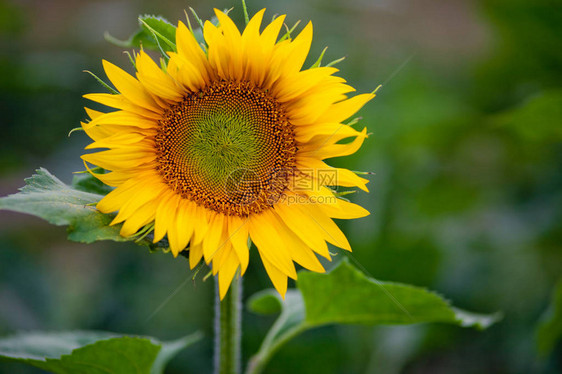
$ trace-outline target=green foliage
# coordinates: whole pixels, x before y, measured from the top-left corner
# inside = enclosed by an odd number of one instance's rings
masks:
[[[259,373],[274,353],[287,341],[306,330],[329,324],[357,324],[371,326],[385,324],[405,324],[437,322],[481,329],[487,328],[500,318],[499,314],[489,315],[482,315],[469,312],[451,306],[449,302],[431,291],[410,285],[380,281],[366,276],[345,259],[337,267],[327,274],[321,274],[310,272],[300,272],[297,284],[298,290],[289,291],[282,302],[274,291],[263,291],[253,296],[248,302],[249,309],[258,314],[270,314],[281,311],[280,315],[266,337],[259,351],[253,358],[248,369],[247,373]]]
[[[308,272],[300,274],[298,287],[303,296],[306,312],[306,323],[311,326],[318,326],[332,323],[363,324],[367,325],[388,324],[406,324],[428,322],[439,322],[455,324],[465,327],[487,328],[497,320],[497,315],[476,315],[453,308],[450,303],[437,294],[418,287],[399,283],[381,282],[373,278],[369,278],[346,261],[342,261],[340,265],[328,274],[323,274]]]
[[[103,196],[95,193],[85,192],[86,186],[90,186],[94,183],[82,177],[75,181],[77,189],[67,185],[51,174],[45,169],[41,168],[31,177],[26,179],[26,186],[22,187],[19,193],[0,198],[0,210],[7,210],[34,215],[46,220],[50,223],[60,226],[68,226],[68,239],[84,243],[90,243],[101,240],[127,241],[119,233],[120,225],[109,226],[114,216],[101,213],[93,205],[99,201]]]
[[[562,141],[562,91],[559,90],[543,91],[541,94],[531,98],[522,106],[506,111],[494,118],[494,122],[498,125],[503,126],[514,133],[522,140],[540,144],[556,143]]]
[[[551,306],[544,316],[541,322],[538,326],[536,334],[537,338],[537,346],[539,353],[543,356],[547,356],[552,352],[556,345],[562,338],[562,281],[560,281],[555,289],[553,293]]]
[[[176,27],[163,18],[159,16],[144,15],[139,17],[139,28],[137,32],[132,35],[128,40],[119,40],[106,33],[106,40],[118,46],[125,48],[141,48],[160,51],[164,54],[166,52],[175,50],[175,39]]]
[[[93,193],[101,195],[106,195],[113,189],[106,185],[97,178],[88,172],[82,172],[74,175],[72,182],[72,188],[89,193]],[[104,171],[102,168],[92,169],[92,172],[99,173],[103,173]]]
[[[58,333],[31,333],[0,339],[0,359],[27,364],[55,373],[64,374],[86,374],[117,373],[158,374],[163,372],[165,366],[179,351],[200,340],[201,335],[196,333],[172,342],[161,342],[153,338],[121,336],[113,333],[84,331]]]

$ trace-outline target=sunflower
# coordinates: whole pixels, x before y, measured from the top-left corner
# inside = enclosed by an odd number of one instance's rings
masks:
[[[256,14],[241,33],[227,14],[217,10],[218,26],[207,21],[203,28],[205,43],[200,45],[188,27],[180,21],[176,33],[176,51],[168,53],[168,64],[157,64],[143,51],[135,55],[136,78],[108,61],[103,61],[104,71],[117,90],[117,94],[89,93],[85,98],[115,109],[107,114],[86,108],[90,121],[81,125],[93,142],[86,149],[104,149],[82,156],[83,160],[109,171],[95,176],[114,189],[97,204],[97,209],[105,213],[118,212],[112,224],[123,223],[120,233],[125,237],[133,236],[142,228],[152,228],[155,243],[167,236],[170,249],[174,256],[187,249],[191,269],[203,259],[218,277],[220,297],[224,297],[237,270],[243,275],[249,264],[249,241],[254,243],[274,287],[284,296],[287,289],[287,276],[296,280],[295,262],[312,271],[324,272],[316,254],[330,260],[327,242],[346,250],[351,250],[347,239],[332,219],[352,219],[369,215],[364,208],[337,197],[331,186],[357,187],[366,191],[366,180],[346,169],[330,167],[322,160],[356,153],[366,137],[366,130],[358,131],[343,123],[375,95],[363,94],[349,98],[345,95],[355,90],[334,74],[339,70],[332,67],[303,68],[312,40],[312,23],[308,24],[295,38],[279,37],[285,16],[277,17],[260,32],[264,9]]]

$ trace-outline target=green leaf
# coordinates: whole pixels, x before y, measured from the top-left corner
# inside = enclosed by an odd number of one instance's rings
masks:
[[[176,26],[172,24],[162,17],[158,16],[149,15],[139,16],[139,20],[141,27],[148,31],[153,31],[157,35],[159,39],[170,47],[175,47]]]
[[[279,299],[276,295],[276,293],[271,290],[266,290],[253,294],[247,302],[248,309],[257,314],[267,315],[280,313],[282,310],[282,304]]]
[[[422,288],[409,285],[389,282],[382,282],[366,276],[345,259],[337,267],[327,274],[300,271],[297,284],[298,290],[289,290],[283,302],[272,289],[255,295],[248,301],[248,307],[256,313],[267,314],[281,307],[281,314],[268,333],[258,352],[251,360],[247,373],[260,373],[273,354],[287,341],[306,330],[328,324],[359,324],[363,325],[402,324],[437,322],[452,324],[465,327],[487,328],[500,318],[499,314],[489,315],[474,314],[451,306],[449,302],[437,294]],[[276,300],[278,305],[272,305]]]
[[[553,292],[551,305],[542,318],[537,328],[536,334],[537,340],[537,348],[541,356],[546,357],[553,351],[556,345],[562,338],[562,281],[560,281]]]
[[[386,324],[407,324],[429,322],[441,322],[461,325],[467,327],[471,326],[483,329],[495,322],[496,316],[480,316],[451,307],[450,303],[437,294],[422,288],[409,285],[389,282],[382,282],[366,276],[347,261],[343,261],[333,271],[327,274],[304,272],[299,276],[298,288],[302,294],[306,309],[306,323],[313,326],[317,326],[334,323],[363,324],[369,325]]]
[[[175,50],[175,41],[176,27],[160,16],[146,15],[139,17],[140,29],[127,40],[120,40],[115,38],[107,33],[105,35],[106,40],[118,46],[125,48],[141,48],[166,52]]]
[[[164,373],[165,367],[170,360],[177,355],[180,351],[189,346],[197,342],[203,338],[203,333],[197,332],[190,335],[184,337],[177,340],[168,342],[160,343],[162,347],[154,362],[152,367],[151,374],[159,374]]]
[[[176,51],[175,37],[176,33],[176,27],[172,25],[162,18],[151,16],[140,16],[139,21],[142,29],[152,36],[153,39],[158,47],[158,49],[164,57],[168,57],[167,52],[171,51],[174,52]]]
[[[173,342],[161,342],[153,338],[145,337],[131,337],[105,332],[77,331],[60,333],[28,333],[0,339],[0,359],[27,364],[55,373],[66,374],[138,373],[155,374],[163,373],[164,367],[179,351],[201,339],[201,334],[195,333]]]
[[[106,185],[97,178],[88,172],[80,172],[82,173],[75,174],[72,181],[72,188],[82,191],[101,195],[105,195],[112,191],[112,188]],[[103,169],[99,168],[99,170],[92,170],[93,172],[100,173],[104,173]]]
[[[90,243],[101,240],[128,241],[119,234],[120,225],[108,226],[115,215],[105,214],[98,211],[93,205],[101,199],[103,195],[82,191],[66,185],[46,170],[42,168],[37,170],[36,174],[26,180],[26,186],[20,189],[19,193],[0,198],[0,210],[7,210],[30,214],[44,219],[53,224],[60,226],[68,226],[67,230],[69,239],[77,242]],[[84,186],[79,180],[77,183],[83,190]]]

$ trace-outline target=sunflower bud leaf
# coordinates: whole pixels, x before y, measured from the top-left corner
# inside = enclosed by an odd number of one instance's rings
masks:
[[[158,16],[144,15],[139,17],[140,28],[126,40],[121,40],[114,37],[106,32],[104,36],[107,41],[122,48],[142,48],[150,50],[162,51],[166,52],[175,50],[175,39],[176,27],[163,18]]]
[[[322,51],[319,57],[316,61],[311,67],[311,69],[314,68],[320,67],[326,51],[327,51],[328,47],[325,47]]]
[[[176,27],[160,17],[148,16],[140,16],[139,20],[141,27],[151,35],[162,55],[167,58],[168,56],[166,52],[171,51],[175,52],[176,50],[175,39]]]
[[[330,67],[335,65],[345,60],[345,56],[338,59],[332,61],[326,65],[326,67]]]

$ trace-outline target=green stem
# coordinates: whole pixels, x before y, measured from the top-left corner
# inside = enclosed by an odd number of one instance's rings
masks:
[[[259,350],[250,360],[246,369],[245,374],[261,374],[275,353],[287,342],[306,330],[306,327],[303,325],[288,332],[278,339],[279,340],[274,341],[274,334],[270,333],[277,330],[277,322],[272,328],[266,337]]]
[[[215,288],[216,292],[215,303],[215,374],[239,374],[241,369],[240,361],[241,343],[241,311],[242,279],[237,273],[233,280],[229,290],[221,302],[219,295],[218,276]]]

